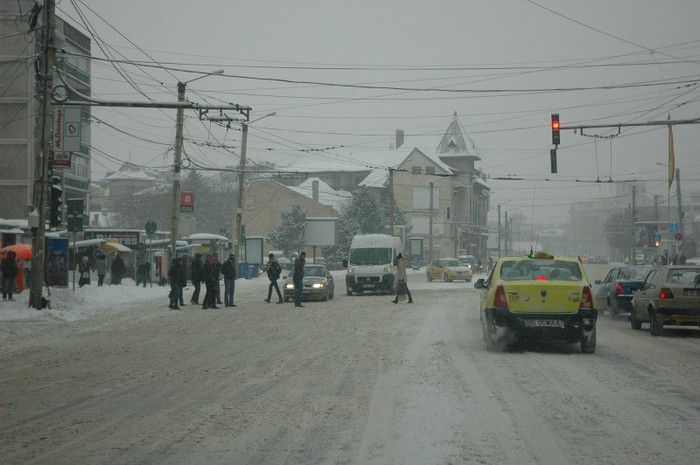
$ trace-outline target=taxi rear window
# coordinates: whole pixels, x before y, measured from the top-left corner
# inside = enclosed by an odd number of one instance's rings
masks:
[[[581,270],[577,263],[569,261],[562,261],[554,259],[523,259],[519,260],[505,261],[501,267],[501,279],[505,281],[526,280],[530,280],[571,281],[580,281],[582,278]]]

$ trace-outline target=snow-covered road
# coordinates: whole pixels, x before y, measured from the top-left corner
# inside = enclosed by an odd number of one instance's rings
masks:
[[[487,353],[481,337],[477,292],[470,283],[427,283],[423,273],[412,273],[408,278],[416,303],[394,305],[387,296],[346,296],[341,273],[335,299],[325,303],[309,303],[303,308],[263,303],[267,283],[262,279],[237,281],[236,309],[205,310],[189,305],[179,312],[167,310],[167,289],[126,286],[54,291],[51,312],[28,311],[21,301],[0,308],[0,457],[7,464],[314,464],[695,464],[700,453],[700,372],[700,329],[667,327],[663,338],[650,337],[648,330],[633,331],[626,320],[599,319],[598,350],[594,355],[581,354],[577,345],[539,348],[507,353]]]

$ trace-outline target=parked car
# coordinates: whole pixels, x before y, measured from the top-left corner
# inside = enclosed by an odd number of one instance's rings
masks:
[[[441,279],[446,282],[451,282],[455,280],[463,280],[467,282],[471,282],[473,275],[473,271],[459,260],[455,258],[440,258],[431,261],[426,268],[427,281],[431,282],[435,279]]]
[[[646,276],[640,289],[635,290],[632,301],[632,311],[630,319],[631,327],[636,330],[641,329],[642,323],[649,322],[652,336],[661,336],[665,324],[680,325],[700,325],[700,265],[670,265],[651,269]]]
[[[539,340],[563,342],[578,342],[583,353],[593,353],[596,349],[596,326],[598,313],[590,284],[580,261],[576,258],[558,257],[542,252],[526,256],[504,257],[497,260],[491,274],[485,279],[478,279],[473,286],[482,290],[480,310],[483,338],[486,342],[487,350],[501,350],[523,340]]]
[[[638,267],[623,266],[612,268],[602,281],[598,280],[594,283],[599,286],[595,294],[595,298],[601,315],[607,310],[609,315],[613,319],[621,313],[629,313],[632,309],[632,299],[634,290],[640,288],[646,275],[650,271],[651,267],[636,266]]]
[[[302,296],[302,301],[315,300],[320,300],[327,301],[333,298],[335,289],[334,278],[325,265],[317,264],[306,264],[304,267],[304,274]],[[291,274],[284,277],[283,291],[284,301],[293,300],[294,296],[295,288]]]

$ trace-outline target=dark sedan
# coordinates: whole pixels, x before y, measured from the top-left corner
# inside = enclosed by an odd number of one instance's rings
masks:
[[[304,267],[304,276],[302,294],[302,301],[315,300],[319,300],[326,301],[334,297],[334,278],[328,270],[326,266],[321,264],[306,264]],[[283,293],[285,302],[294,299],[295,286],[291,274],[285,278],[283,286]]]
[[[634,290],[640,288],[646,275],[651,268],[642,266],[624,266],[611,268],[603,281],[598,280],[594,282],[599,286],[595,298],[601,314],[607,309],[610,318],[614,318],[621,313],[629,313],[632,309],[632,299]]]

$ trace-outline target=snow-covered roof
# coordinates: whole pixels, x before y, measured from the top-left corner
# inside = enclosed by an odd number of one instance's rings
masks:
[[[339,190],[335,190],[316,176],[305,180],[304,182],[297,186],[288,186],[289,189],[294,191],[301,195],[309,198],[313,198],[313,183],[318,181],[318,202],[324,205],[332,207],[336,211],[340,211],[341,206],[352,198],[352,194],[350,192]]]
[[[128,171],[124,172],[115,172],[108,175],[103,178],[103,181],[126,180],[138,180],[155,181],[159,180],[159,179],[145,172],[141,171]]]
[[[227,237],[221,235],[210,233],[194,233],[183,239],[190,241],[200,241],[213,240],[230,241]]]

